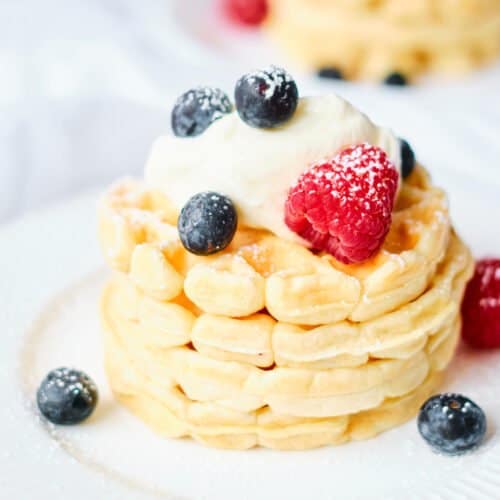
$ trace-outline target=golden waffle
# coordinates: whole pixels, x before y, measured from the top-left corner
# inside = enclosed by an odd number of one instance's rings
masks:
[[[244,362],[220,361],[194,349],[191,344],[180,347],[161,348],[151,341],[149,330],[128,318],[119,295],[115,295],[115,284],[110,284],[103,298],[103,319],[106,332],[106,363],[109,379],[118,399],[157,431],[166,436],[175,437],[189,435],[211,446],[243,449],[258,445],[281,449],[303,449],[329,444],[339,444],[351,439],[366,439],[411,418],[439,383],[442,371],[451,359],[459,336],[460,320],[458,309],[427,341],[422,349],[405,359],[368,359],[364,365],[354,368],[312,369],[295,369],[277,366],[270,370],[263,370]],[[454,284],[441,289],[443,294],[448,293],[450,300],[460,301],[465,282],[471,271],[472,261],[464,245],[454,237],[439,273],[440,281]],[[403,323],[406,313],[403,307],[399,314]]]
[[[199,311],[231,318],[245,318],[265,310],[277,321],[303,326],[316,326],[343,321],[363,322],[382,316],[419,297],[429,285],[449,243],[450,225],[446,197],[442,191],[432,186],[425,171],[419,167],[403,185],[393,217],[391,229],[383,248],[375,258],[363,264],[346,266],[327,255],[315,255],[302,246],[282,240],[266,232],[240,228],[229,248],[213,257],[197,257],[187,252],[180,243],[175,225],[176,213],[162,195],[132,181],[124,182],[113,188],[102,204],[99,215],[99,232],[104,254],[112,268],[127,273],[129,279],[144,294],[152,299],[178,303],[189,302],[188,310],[195,314]]]
[[[449,72],[455,73],[469,70],[497,57],[500,53],[500,0],[422,0],[411,2],[395,0],[270,0],[270,15],[266,26],[270,35],[291,55],[301,63],[314,69],[333,67],[340,69],[346,77],[381,79],[395,71],[410,77],[426,71]]]
[[[168,437],[190,436],[210,446],[237,449],[246,449],[257,445],[279,449],[304,449],[343,443],[351,439],[367,439],[404,422],[414,416],[420,406],[432,393],[440,382],[440,372],[430,372],[423,382],[412,391],[402,396],[388,399],[375,408],[352,415],[321,418],[303,418],[283,415],[266,407],[247,412],[233,409],[224,402],[200,402],[191,400],[178,386],[169,387],[154,384],[154,380],[139,370],[111,333],[106,346],[106,366],[110,382],[118,400],[157,432]]]
[[[158,335],[143,324],[140,314],[134,319],[128,306],[119,292],[121,284],[111,283],[103,297],[103,320],[111,338],[107,356],[123,350],[129,362],[154,383],[161,381],[165,389],[179,387],[192,401],[203,402],[223,401],[233,409],[255,410],[267,406],[280,414],[298,417],[322,417],[344,415],[379,406],[384,399],[398,397],[413,391],[431,372],[443,370],[453,355],[459,324],[459,305],[466,282],[471,273],[472,260],[466,248],[457,238],[453,237],[446,256],[436,276],[436,287],[431,288],[414,303],[404,306],[393,313],[368,324],[352,324],[352,328],[358,328],[355,337],[367,336],[365,353],[361,347],[358,352],[365,355],[364,362],[348,367],[323,368],[323,363],[293,368],[279,362],[279,354],[272,352],[267,355],[276,359],[272,369],[261,370],[258,363],[252,365],[250,356],[244,357],[241,341],[237,336],[238,328],[233,326],[231,333],[224,332],[226,318],[201,314],[192,324],[191,335],[187,331],[180,345],[154,342]],[[282,328],[295,328],[291,325],[276,323],[272,329],[262,318],[256,318],[252,328],[255,334],[254,342],[250,335],[242,335],[251,351],[262,342],[261,336],[270,334],[269,345],[274,349]],[[190,342],[197,335],[198,325],[206,323],[207,317],[212,324],[206,338],[224,339],[227,343],[225,351],[199,350]],[[324,327],[335,333],[336,327],[341,328],[338,343],[340,352],[346,346],[352,346],[352,341],[342,335],[345,324],[334,324]],[[414,305],[421,312],[417,321],[409,323],[416,330],[403,333],[408,327],[409,311]],[[385,346],[377,337],[377,331],[390,332],[395,341]],[[435,302],[426,298],[437,293],[445,298],[445,302]],[[382,356],[378,358],[370,353],[380,344]],[[426,322],[434,316],[439,319],[427,327]],[[384,327],[379,324],[383,319],[388,319]],[[141,310],[140,295],[136,310]],[[451,311],[441,315],[442,309]],[[181,337],[176,335],[177,342],[181,342]]]
[[[362,323],[344,321],[312,328],[307,328],[277,321],[269,315],[261,313],[242,318],[233,318],[190,310],[188,300],[182,299],[176,303],[159,301],[146,296],[128,278],[118,274],[109,285],[103,300],[103,311],[120,330],[128,333],[129,341],[137,343],[132,348],[139,350],[146,348],[157,350],[191,343],[199,353],[207,357],[223,361],[235,361],[266,368],[275,365],[279,367],[322,369],[358,367],[366,364],[369,359],[395,359],[404,360],[410,358],[425,347],[429,339],[443,337],[457,320],[461,297],[465,284],[471,273],[471,258],[467,249],[453,236],[445,259],[441,264],[427,291],[415,300],[390,313]]]
[[[427,173],[419,166],[402,185],[389,234],[381,251],[370,261],[356,265],[343,265],[327,254],[316,254],[297,244],[282,240],[267,232],[240,227],[230,247],[214,256],[198,257],[184,250],[176,231],[176,213],[162,194],[134,181],[125,181],[112,188],[99,209],[99,234],[105,256],[115,272],[102,298],[106,366],[111,386],[120,401],[161,434],[172,437],[189,436],[211,446],[244,449],[258,445],[280,449],[303,449],[371,437],[412,417],[436,387],[455,350],[460,330],[460,303],[474,264],[469,251],[451,229],[445,194],[431,185]]]

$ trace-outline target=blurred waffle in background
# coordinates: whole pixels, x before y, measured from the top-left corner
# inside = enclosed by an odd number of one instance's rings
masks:
[[[409,2],[398,0],[222,0],[229,16],[245,24],[263,24],[266,32],[287,55],[305,68],[319,71],[325,77],[382,81],[389,84],[402,85],[428,72],[459,75],[492,61],[500,55],[500,0],[420,0]]]

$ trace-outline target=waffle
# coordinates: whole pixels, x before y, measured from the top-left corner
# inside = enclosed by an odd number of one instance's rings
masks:
[[[115,186],[106,198],[100,210],[99,232],[104,254],[112,268],[127,273],[131,281],[150,298],[162,301],[176,300],[182,292],[200,311],[235,318],[249,316],[265,309],[278,321],[298,325],[316,326],[346,320],[362,322],[381,316],[415,299],[428,287],[438,264],[444,258],[450,235],[450,221],[445,193],[431,185],[428,174],[420,166],[403,186],[394,213],[390,232],[381,251],[374,259],[360,265],[344,265],[328,255],[316,255],[300,245],[282,240],[266,232],[241,228],[227,251],[211,257],[197,257],[187,252],[180,243],[175,225],[176,213],[161,194],[146,189],[139,183],[128,181]]]
[[[416,2],[403,2],[399,0],[270,0],[270,14],[267,24],[268,31],[281,47],[303,65],[315,69],[326,67],[339,68],[348,79],[381,79],[396,71],[410,77],[429,71],[459,73],[472,69],[498,57],[500,50],[500,0],[420,0]]]
[[[432,186],[426,172],[420,166],[402,185],[391,229],[381,252],[373,259],[360,265],[342,265],[330,256],[315,253],[262,231],[239,228],[231,246],[212,257],[197,257],[185,251],[179,241],[175,225],[177,215],[163,195],[131,180],[113,187],[101,206],[99,232],[104,253],[115,273],[103,294],[102,305],[108,378],[118,399],[158,432],[169,437],[190,436],[211,446],[242,449],[258,445],[280,449],[301,449],[368,438],[409,419],[436,387],[454,352],[460,328],[459,306],[466,283],[472,272],[472,255],[451,229],[444,192]]]
[[[106,363],[111,384],[119,399],[134,412],[164,435],[177,436],[190,435],[210,445],[234,448],[244,448],[259,445],[282,449],[296,449],[344,442],[350,439],[365,439],[409,419],[438,384],[442,372],[452,358],[460,330],[459,302],[466,282],[471,272],[472,260],[465,246],[454,236],[437,275],[441,295],[446,295],[455,310],[447,318],[431,307],[422,317],[429,317],[433,310],[442,319],[425,338],[421,348],[399,353],[394,358],[369,356],[363,364],[353,367],[321,368],[316,366],[290,368],[277,362],[267,371],[247,361],[223,360],[209,351],[198,350],[186,334],[185,345],[164,348],[140,319],[136,320],[122,301],[120,280],[111,282],[103,297],[103,317],[106,333]],[[396,311],[401,327],[405,330],[408,305]],[[196,336],[196,322],[205,320],[203,314],[195,321],[190,334]],[[212,317],[211,322],[224,326],[224,318]],[[275,324],[270,345],[275,346],[274,338],[279,324]],[[431,288],[424,296],[435,293]],[[391,320],[386,328],[395,325]],[[229,338],[228,347],[234,345]]]

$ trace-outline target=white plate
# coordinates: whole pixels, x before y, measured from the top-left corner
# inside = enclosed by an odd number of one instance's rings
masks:
[[[489,421],[489,435],[486,444],[474,454],[452,459],[433,454],[419,438],[414,421],[368,442],[299,453],[281,453],[264,450],[237,452],[210,450],[190,441],[169,441],[157,437],[113,401],[103,373],[97,305],[100,286],[106,275],[95,241],[95,193],[0,229],[0,315],[2,327],[0,354],[0,498],[81,499],[138,499],[154,497],[222,500],[265,499],[395,498],[487,499],[500,497],[500,382],[498,374],[500,352],[478,354],[462,351],[451,369],[446,388],[463,392],[477,401],[486,411]],[[500,253],[498,161],[500,150],[497,139],[500,110],[497,93],[500,71],[495,69],[460,83],[403,90],[320,81],[299,74],[301,92],[334,90],[349,98],[382,123],[388,123],[411,140],[421,159],[430,167],[438,183],[448,190],[457,227],[478,256]],[[229,90],[237,77],[251,66],[276,61],[274,53],[257,34],[241,34],[206,15],[204,0],[192,0],[159,0],[157,13],[143,19],[160,41],[182,56],[187,63],[204,68],[215,83]],[[86,424],[72,428],[53,428],[38,418],[33,403],[36,386],[48,370],[61,365],[74,365],[86,371],[98,382],[101,399],[96,413]],[[169,27],[166,6],[174,9]]]
[[[500,498],[500,401],[499,352],[480,354],[462,352],[452,367],[446,388],[463,392],[477,401],[487,411],[490,431],[486,444],[476,453],[456,459],[433,455],[418,436],[414,421],[368,442],[299,453],[281,453],[264,450],[233,452],[211,450],[187,440],[169,441],[157,437],[113,401],[103,373],[97,307],[99,288],[105,276],[95,238],[95,193],[0,229],[0,315],[2,327],[0,354],[0,498],[25,499],[137,499],[153,497],[227,500],[252,499],[409,498],[473,499]],[[322,83],[299,74],[301,92],[338,90],[383,123],[389,123],[410,139],[422,160],[431,168],[437,181],[449,191],[456,226],[478,255],[500,253],[498,176],[500,106],[495,99],[499,72],[495,70],[460,84],[399,90],[347,84]],[[229,90],[238,75],[250,66],[275,61],[264,41],[249,33],[242,38],[230,28],[211,33],[200,29],[203,10],[184,7],[192,2],[172,0],[167,5],[176,8],[176,23],[170,31],[162,15],[143,20],[186,59],[197,63],[215,83]],[[86,371],[98,382],[101,398],[97,412],[86,424],[72,428],[53,428],[38,418],[32,404],[37,384],[47,371],[59,365],[74,365]]]
[[[418,435],[414,421],[370,441],[305,452],[283,453],[264,450],[237,452],[208,449],[188,440],[166,440],[158,437],[113,401],[103,373],[97,307],[100,286],[105,276],[94,235],[95,194],[57,206],[44,213],[28,217],[0,231],[0,299],[2,315],[2,346],[0,350],[0,387],[2,398],[0,415],[0,498],[127,498],[136,499],[154,497],[226,500],[240,499],[369,498],[397,499],[406,498],[479,499],[500,497],[500,402],[499,351],[479,355],[463,350],[451,368],[445,388],[462,392],[476,400],[486,411],[489,421],[489,434],[486,444],[475,453],[457,458],[448,458],[432,453]],[[47,371],[57,366],[70,364],[87,371],[97,381],[101,397],[97,412],[86,424],[70,428],[53,428],[37,417],[32,403],[37,383]],[[477,179],[443,173],[438,176],[450,192],[457,227],[477,254],[491,253],[500,248],[500,232],[487,228],[486,221],[499,221],[500,213],[496,188]]]

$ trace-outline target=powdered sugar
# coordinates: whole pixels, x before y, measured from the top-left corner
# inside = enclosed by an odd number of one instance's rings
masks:
[[[492,281],[498,281],[500,287],[500,267],[494,268],[496,267],[491,266],[489,267],[487,265],[484,269],[484,272],[481,279],[481,286],[484,288],[488,287]]]
[[[256,84],[261,85],[262,93],[263,97],[267,100],[272,99],[277,90],[288,84],[293,84],[293,79],[289,73],[276,66],[272,65],[265,69],[250,74],[246,77],[251,85],[255,85]]]
[[[331,160],[325,160],[312,166],[308,173],[312,173],[312,183],[323,188],[325,183],[333,186],[329,194],[344,204],[349,200],[360,200],[366,210],[375,210],[382,209],[387,210],[388,206],[386,197],[387,189],[391,191],[397,184],[399,175],[395,167],[388,159],[386,153],[381,149],[365,143],[344,149]],[[321,168],[326,164],[330,164],[331,168]],[[309,194],[314,194],[315,190],[309,190]],[[390,210],[394,207],[392,203]]]
[[[483,297],[485,298],[481,298],[479,303],[482,308],[495,308],[500,306],[500,297]]]
[[[198,104],[200,110],[207,111],[214,110],[214,117],[216,116],[221,117],[223,114],[231,112],[232,106],[226,94],[221,90],[217,88],[204,86],[200,86],[190,91],[189,91],[178,99],[176,104],[192,105],[196,101]]]

